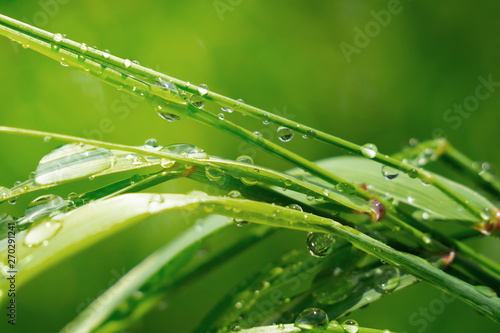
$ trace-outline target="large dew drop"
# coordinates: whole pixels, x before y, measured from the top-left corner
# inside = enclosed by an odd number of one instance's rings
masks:
[[[312,329],[324,327],[327,325],[329,320],[327,314],[322,310],[318,308],[309,308],[302,311],[297,317],[295,321],[294,326],[302,329]]]
[[[198,88],[198,92],[203,96],[207,94],[208,94],[208,86],[205,84],[201,84]]]
[[[294,136],[294,131],[286,127],[279,127],[277,130],[278,137],[280,141],[284,142],[288,142],[291,141]]]
[[[29,203],[25,211],[25,219],[30,222],[34,222],[44,217],[51,216],[56,214],[61,213],[66,211],[68,206],[68,202],[59,196],[52,194],[46,194],[38,197]]]
[[[167,146],[163,147],[159,152],[164,152],[172,154],[184,156],[189,158],[198,159],[208,159],[208,154],[204,150],[194,145],[190,144],[181,143],[179,144],[174,144]]]
[[[306,241],[307,247],[311,255],[317,257],[325,257],[331,253],[335,242],[335,240],[330,234],[322,233],[310,232],[307,236]]]
[[[35,172],[35,182],[40,185],[53,184],[75,179],[88,177],[96,173],[106,170],[113,166],[116,160],[114,155],[110,151],[106,149],[89,145],[79,144],[67,144],[55,149],[41,159]]]
[[[342,327],[346,333],[357,333],[359,330],[359,324],[354,320],[348,319],[341,324]]]
[[[224,172],[221,170],[215,167],[210,166],[206,166],[205,169],[205,174],[209,180],[215,182],[221,180],[224,175]]]
[[[204,107],[205,103],[205,101],[203,97],[196,95],[191,95],[189,98],[189,102],[195,107],[200,109]]]
[[[157,113],[160,117],[170,122],[173,122],[181,119],[186,114],[185,110],[187,106],[187,102],[180,93],[176,85],[170,81],[168,82],[160,78],[152,84],[150,84],[151,93],[154,97],[150,98],[150,102]]]
[[[368,143],[364,145],[363,145],[360,150],[363,155],[364,156],[371,159],[372,158],[376,157],[378,151],[377,147],[374,144]]]
[[[375,284],[374,289],[383,294],[385,294],[393,291],[399,286],[400,282],[400,271],[396,268],[389,265],[385,265],[380,267],[375,270],[374,281]]]
[[[53,237],[57,233],[61,227],[61,223],[51,221],[47,221],[47,222],[37,225],[32,228],[28,232],[25,237],[24,242],[28,247],[36,246],[42,244],[46,245],[49,239]]]
[[[386,180],[391,180],[395,179],[399,175],[399,171],[398,170],[388,166],[384,165],[381,169],[382,174]]]
[[[238,157],[237,156],[236,161],[243,163],[250,164],[254,164],[253,160],[250,156],[246,155],[242,155]]]

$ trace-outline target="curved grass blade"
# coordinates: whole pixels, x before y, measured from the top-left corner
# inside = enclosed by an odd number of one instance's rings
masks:
[[[324,191],[323,187],[312,184],[308,182],[303,182],[292,176],[262,167],[244,163],[214,158],[204,158],[200,155],[193,156],[180,154],[174,154],[167,151],[109,143],[96,140],[45,132],[0,126],[0,132],[43,137],[47,136],[66,141],[101,147],[102,148],[111,149],[129,152],[128,156],[132,153],[142,156],[157,157],[150,163],[158,163],[158,158],[160,161],[172,161],[179,162],[179,168],[184,168],[186,176],[192,173],[196,169],[186,166],[192,166],[208,168],[215,168],[231,174],[239,178],[243,177],[254,180],[259,179],[272,185],[288,188],[292,190],[327,199],[357,211],[374,214],[373,209],[367,202],[355,197],[335,191]]]
[[[190,195],[126,194],[89,206],[85,206],[72,212],[57,222],[65,224],[56,236],[52,238],[50,247],[24,248],[19,259],[20,263],[25,263],[17,268],[23,271],[24,281],[28,280],[41,270],[84,247],[142,218],[170,210],[183,209],[192,210],[205,209],[212,213],[255,222],[271,226],[310,231],[327,232],[344,239],[363,251],[432,284],[436,287],[455,296],[495,321],[500,322],[500,300],[485,287],[475,287],[443,272],[419,257],[398,251],[358,231],[332,220],[283,207],[247,200],[199,195]],[[5,288],[7,282],[4,276],[0,281],[0,288]],[[32,254],[31,260],[22,260]],[[96,216],[94,221],[88,217],[92,215]],[[96,225],[95,219],[101,223]]]

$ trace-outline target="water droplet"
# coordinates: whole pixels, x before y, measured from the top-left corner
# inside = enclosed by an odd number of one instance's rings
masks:
[[[63,199],[59,196],[52,194],[46,194],[38,197],[30,202],[27,206],[25,213],[25,219],[30,222],[34,222],[44,217],[52,216],[58,213],[65,212],[67,209],[68,203]]]
[[[164,203],[164,199],[161,195],[157,194],[152,194],[149,201],[149,212],[153,214],[161,210],[162,204]]]
[[[340,324],[335,320],[333,320],[329,322],[328,327],[329,328],[336,328],[340,327]]]
[[[374,289],[383,294],[391,292],[395,290],[399,286],[400,282],[400,272],[398,268],[389,265],[385,265],[376,269],[374,273],[375,273],[374,279],[375,285]]]
[[[51,238],[58,232],[61,227],[61,223],[50,221],[43,223],[41,223],[31,228],[24,238],[24,243],[29,247],[36,246],[42,244],[47,245],[48,243],[47,241]]]
[[[417,169],[413,168],[411,169],[410,169],[407,173],[409,177],[413,179],[418,177],[419,172],[418,171]]]
[[[356,333],[359,331],[359,327],[358,323],[354,320],[349,319],[349,320],[344,321],[341,325],[345,332],[348,333]]]
[[[246,155],[242,155],[238,157],[237,156],[236,161],[243,163],[250,164],[254,164],[253,160],[250,156]]]
[[[227,107],[221,107],[221,110],[224,112],[233,113],[233,110]]]
[[[383,165],[381,169],[382,174],[386,180],[391,180],[395,179],[399,175],[399,171],[396,169],[386,165]]]
[[[235,104],[235,107],[238,108],[242,105],[240,104],[244,104],[243,98],[242,100],[241,98],[237,100]]]
[[[430,244],[432,241],[432,239],[430,235],[428,234],[424,234],[422,237],[422,241],[426,244]]]
[[[132,64],[132,63],[129,59],[125,59],[124,62],[124,64],[125,68],[129,68]]]
[[[360,150],[363,155],[364,156],[368,158],[372,158],[376,157],[378,151],[377,147],[374,144],[368,143],[362,146]]]
[[[228,193],[228,197],[234,198],[238,198],[241,197],[241,193],[240,192],[236,190],[233,190]]]
[[[327,314],[322,310],[318,308],[309,308],[302,311],[297,317],[295,321],[294,326],[302,329],[313,329],[321,327],[325,327],[327,325],[329,320]]]
[[[109,59],[110,57],[110,51],[106,49],[105,49],[102,54],[102,55],[105,59]]]
[[[373,213],[371,222],[375,222],[379,221],[385,216],[386,210],[384,205],[377,200],[376,199],[372,199],[371,201],[370,199],[370,205]]]
[[[88,145],[72,143],[61,146],[55,149],[40,160],[36,170],[35,182],[40,185],[44,185],[62,182],[74,179],[83,178],[110,168],[116,161],[115,156],[107,149]]]
[[[258,131],[256,131],[252,133],[254,134],[254,135],[260,138],[263,138],[263,135]]]
[[[88,51],[88,48],[86,44],[84,43],[83,42],[80,46],[80,51],[84,53]]]
[[[224,120],[225,117],[223,113],[219,113],[218,116],[218,117],[220,120]]]
[[[308,129],[310,130],[307,130],[305,134],[307,139],[315,139],[317,137],[317,133],[312,129]]]
[[[201,96],[203,96],[207,94],[208,94],[208,86],[205,84],[201,84],[198,88],[198,92],[199,92]]]
[[[171,113],[172,112],[167,112],[162,105],[156,105],[154,108],[158,115],[165,120],[169,121],[170,122],[174,122],[180,120],[181,118],[179,115]]]
[[[162,158],[160,162],[161,167],[165,168],[163,169],[168,169],[172,167],[176,164],[176,161],[167,159],[166,158]]]
[[[160,147],[156,139],[152,138],[151,138],[147,140],[146,140],[144,144],[145,148],[151,149]]]
[[[240,179],[242,183],[248,186],[251,186],[257,184],[258,181],[256,179],[248,177],[241,177]]]
[[[196,95],[191,95],[189,98],[189,102],[195,107],[200,109],[204,107],[205,103],[205,101],[203,98],[203,97]]]
[[[418,145],[419,143],[418,139],[414,138],[411,138],[409,141],[409,145],[412,147],[414,147]]]
[[[49,136],[45,136],[44,138],[44,142],[49,142],[51,139],[51,137]]]
[[[179,144],[175,144],[163,147],[159,152],[165,152],[171,154],[180,155],[195,159],[204,159],[208,158],[208,154],[202,149],[194,145],[190,144],[181,143]]]
[[[243,303],[242,302],[238,302],[236,303],[235,304],[235,308],[240,309],[243,307]]]
[[[311,255],[315,257],[325,257],[329,255],[332,251],[335,240],[330,234],[317,232],[310,232],[307,236],[306,241],[307,247]]]
[[[350,183],[340,183],[336,185],[336,188],[337,190],[346,194],[353,195],[356,193],[356,189],[354,185]]]
[[[277,130],[278,137],[280,141],[284,142],[288,142],[291,141],[294,136],[294,131],[286,127],[279,127]]]
[[[248,225],[249,222],[245,220],[233,218],[232,222],[238,227],[243,227],[247,225]]]
[[[297,204],[291,204],[287,206],[288,208],[293,209],[298,211],[303,212],[303,210],[301,206]]]
[[[24,44],[21,45],[23,49],[28,49],[29,47],[29,45],[27,44],[22,43]]]
[[[4,199],[11,196],[12,192],[11,190],[5,187],[0,186],[0,199]]]
[[[496,295],[495,291],[489,287],[485,286],[475,286],[476,291],[487,297],[495,297]]]
[[[133,158],[132,161],[132,165],[142,165],[146,163],[147,163],[147,161],[145,157],[141,155],[132,154]]]
[[[53,35],[53,39],[54,41],[59,43],[60,42],[63,40],[63,36],[59,33],[57,33]]]
[[[140,65],[139,61],[135,60],[134,61],[133,59],[132,64],[139,65]]]
[[[430,218],[430,214],[428,212],[421,210],[417,210],[412,213],[412,215],[413,217],[419,220],[428,220]]]
[[[490,220],[492,217],[492,213],[490,208],[488,207],[484,207],[486,208],[482,208],[480,211],[481,218],[486,221]]]
[[[205,169],[205,174],[210,181],[219,181],[224,176],[224,172],[221,170],[215,167],[211,166],[206,166]]]

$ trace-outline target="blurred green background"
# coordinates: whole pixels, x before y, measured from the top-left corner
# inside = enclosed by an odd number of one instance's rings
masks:
[[[209,89],[277,113],[357,143],[373,142],[383,152],[392,153],[402,149],[413,136],[422,141],[440,133],[473,159],[500,165],[500,158],[495,145],[500,140],[500,86],[478,88],[488,97],[481,99],[474,98],[482,77],[500,83],[500,47],[496,40],[500,26],[500,3],[489,1],[478,4],[470,2],[439,3],[427,1],[266,1],[105,1],[50,0],[26,1],[1,0],[0,13],[25,21],[52,32],[66,33],[69,38],[105,49],[118,56],[138,60],[141,64],[195,84],[207,83]],[[137,146],[152,136],[164,144],[183,142],[196,144],[211,154],[231,158],[246,153],[254,156],[256,163],[283,170],[290,166],[216,130],[190,120],[168,123],[159,118],[148,104],[127,104],[121,92],[2,38],[0,42],[0,125],[19,127],[100,139]],[[153,220],[116,237],[54,268],[20,292],[17,332],[55,332],[101,292],[118,273],[130,268],[161,244],[175,235],[175,228]],[[498,331],[498,327],[457,300],[447,306],[443,312],[429,319],[425,328],[411,320],[413,314],[441,296],[439,292],[423,284],[385,299],[351,316],[364,326],[410,332],[439,332]],[[0,184],[9,187],[17,180],[23,180],[35,169],[39,158],[61,143],[1,134]],[[312,161],[339,154],[338,150],[297,137],[286,145]],[[165,315],[173,323],[199,318],[188,313],[197,309],[185,304],[177,309],[177,316]],[[153,317],[134,331],[172,331],[161,326],[161,316]],[[498,244],[485,240],[478,248],[498,259]],[[189,182],[178,182],[167,190],[184,192],[195,185]],[[250,129],[270,133],[263,124],[252,123]],[[466,104],[461,112],[452,111],[455,104]],[[369,32],[366,38],[359,37],[358,29]],[[346,56],[340,45],[354,52]],[[0,207],[23,211],[21,201],[16,208]],[[392,10],[390,19],[380,12]],[[386,21],[375,24],[377,15]]]

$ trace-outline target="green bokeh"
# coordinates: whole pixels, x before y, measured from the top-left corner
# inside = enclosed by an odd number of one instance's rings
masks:
[[[109,50],[117,56],[138,60],[141,64],[195,84],[207,83],[210,89],[259,107],[287,115],[295,120],[357,143],[373,142],[384,152],[391,153],[400,150],[412,136],[424,141],[441,129],[452,143],[472,158],[500,166],[500,157],[495,146],[500,140],[500,91],[493,91],[470,112],[445,115],[448,109],[474,95],[481,77],[500,81],[498,33],[500,2],[442,4],[428,1],[401,1],[397,12],[378,31],[372,30],[368,43],[347,59],[340,47],[341,42],[355,45],[355,29],[373,28],[374,14],[387,9],[393,1],[228,1],[177,1],[107,2],[66,0],[18,1],[0,2],[0,13],[34,24],[49,31],[65,33],[72,39]],[[190,120],[170,124],[160,119],[146,103],[126,106],[121,92],[2,38],[0,42],[0,124],[79,136],[91,136],[112,142],[136,145],[153,136],[162,144],[184,142],[199,145],[212,155],[233,158],[243,153],[256,154],[256,163],[283,170],[290,165],[240,143],[237,139]],[[108,287],[115,271],[129,269],[176,232],[159,218],[114,238],[60,265],[28,286],[21,297],[25,316],[19,318],[18,331],[54,332],[76,314],[75,308],[98,295],[101,289]],[[411,315],[441,296],[435,289],[422,285],[393,296],[352,315],[364,326],[411,332],[423,327],[410,322]],[[0,184],[6,186],[27,178],[41,157],[60,143],[1,134]],[[424,332],[444,332],[495,331],[496,326],[456,300],[429,323]],[[342,153],[325,145],[296,137],[288,146],[309,159],[315,160]],[[194,186],[190,181],[169,186],[166,190],[183,192]],[[495,241],[477,245],[488,253],[499,249]],[[161,316],[151,316],[151,321],[144,325],[150,329],[159,323]],[[228,4],[230,10],[221,13],[216,10],[216,3]],[[112,130],[102,133],[102,121],[112,123]],[[267,126],[251,122],[252,130],[263,130]],[[82,272],[81,265],[89,265],[89,270]],[[22,201],[13,210],[22,211]],[[194,309],[184,304],[186,312]],[[231,116],[245,122],[239,115]]]

